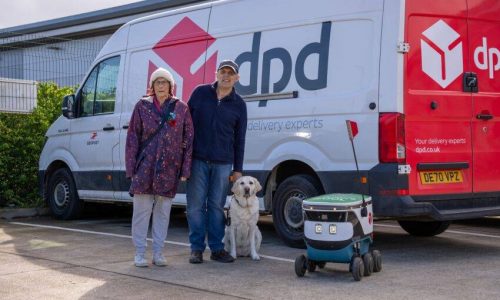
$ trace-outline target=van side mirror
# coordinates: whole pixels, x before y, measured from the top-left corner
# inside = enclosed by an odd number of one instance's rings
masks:
[[[63,116],[69,119],[70,119],[74,118],[76,114],[75,109],[76,108],[75,103],[75,95],[73,94],[69,95],[68,95],[63,98],[62,107],[62,112]]]

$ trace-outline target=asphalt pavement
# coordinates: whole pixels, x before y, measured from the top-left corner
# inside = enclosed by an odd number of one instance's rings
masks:
[[[253,261],[249,258],[239,258],[234,263],[226,264],[210,261],[208,250],[204,255],[205,263],[198,265],[188,264],[189,250],[186,219],[182,212],[173,215],[165,250],[168,265],[164,267],[137,268],[133,266],[133,248],[130,236],[130,216],[127,208],[106,207],[108,211],[91,213],[76,221],[58,221],[46,216],[41,217],[0,220],[0,299],[251,299],[500,299],[500,293],[500,218],[491,218],[453,224],[446,233],[430,238],[418,238],[407,235],[392,221],[377,221],[375,228],[375,247],[381,251],[383,258],[383,270],[358,282],[354,281],[346,264],[328,263],[325,268],[299,279],[294,273],[295,256],[305,253],[304,249],[293,249],[284,245],[275,234],[270,217],[262,217],[259,223],[263,236],[260,261]]]

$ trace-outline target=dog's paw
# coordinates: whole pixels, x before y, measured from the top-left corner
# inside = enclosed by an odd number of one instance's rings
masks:
[[[259,259],[260,261],[260,256],[258,254],[255,254],[251,255],[252,260],[258,261]]]
[[[237,256],[236,252],[231,252],[230,254],[235,260],[237,257]]]

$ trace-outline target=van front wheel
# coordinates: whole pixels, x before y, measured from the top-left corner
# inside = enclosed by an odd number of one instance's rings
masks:
[[[281,238],[288,246],[296,248],[304,248],[303,231],[303,226],[304,222],[303,218],[302,203],[304,199],[319,195],[322,189],[318,181],[311,176],[302,174],[289,177],[278,186],[273,202],[273,220],[276,231]]]
[[[66,167],[55,171],[49,179],[48,186],[48,204],[51,212],[56,219],[67,220],[77,218],[83,209],[83,202],[79,199],[74,181],[70,171]]]

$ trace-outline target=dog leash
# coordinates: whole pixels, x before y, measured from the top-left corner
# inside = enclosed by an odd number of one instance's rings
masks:
[[[230,209],[228,208],[226,209],[225,210],[225,222],[226,226],[230,226],[231,224]],[[234,196],[232,196],[231,201],[231,203],[234,198]],[[230,203],[229,207],[231,205]]]
[[[245,207],[240,204],[237,198],[233,196],[233,198],[236,202],[238,205],[239,206],[242,208],[244,208],[248,207],[248,205],[246,206]]]

